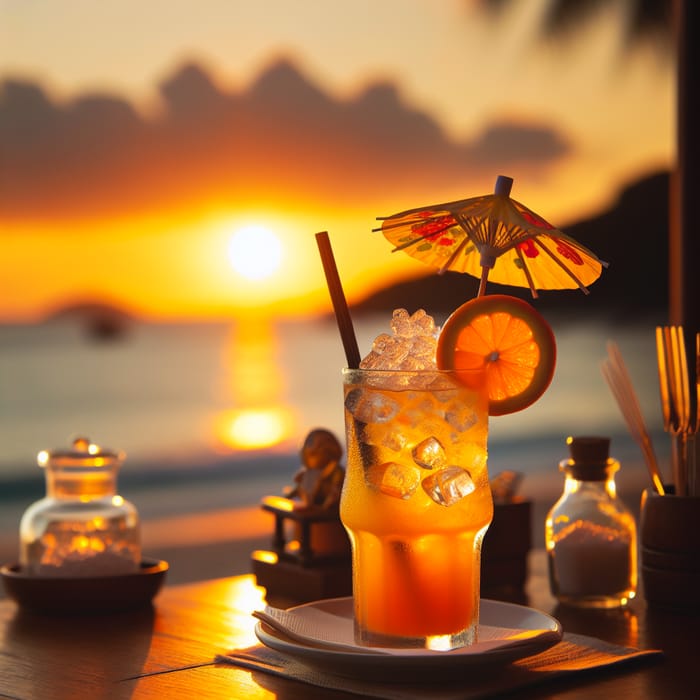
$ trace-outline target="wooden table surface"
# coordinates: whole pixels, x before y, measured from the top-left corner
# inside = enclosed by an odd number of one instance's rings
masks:
[[[263,604],[263,591],[256,587],[253,576],[240,576],[178,586],[165,586],[155,600],[153,608],[116,615],[85,618],[50,617],[22,611],[11,600],[0,600],[0,698],[29,700],[127,698],[265,699],[274,698],[309,700],[358,697],[213,662],[218,653],[255,644],[251,611]],[[518,698],[623,699],[698,698],[696,618],[648,610],[643,600],[636,600],[628,610],[602,612],[580,611],[557,607],[549,593],[543,552],[532,552],[526,604],[557,616],[566,631],[595,636],[620,645],[663,649],[666,658],[571,678],[554,680],[538,688],[518,692]]]

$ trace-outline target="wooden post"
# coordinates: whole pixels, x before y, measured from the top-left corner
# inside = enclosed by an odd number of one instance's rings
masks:
[[[677,132],[676,136],[677,152],[676,165],[671,176],[669,234],[669,324],[683,326],[691,385],[691,397],[695,396],[694,383],[697,379],[697,367],[695,361],[695,338],[700,329],[700,207],[698,203],[698,187],[700,183],[700,113],[697,84],[699,48],[697,35],[700,27],[700,3],[689,0],[674,0],[674,31],[677,48]],[[700,464],[700,442],[693,439],[690,449],[694,450],[691,464]]]
[[[677,161],[671,177],[669,234],[669,320],[671,325],[684,325],[688,351],[694,351],[694,335],[700,331],[700,209],[698,201],[698,188],[700,184],[700,111],[698,107],[697,68],[700,51],[696,34],[700,24],[700,3],[687,0],[677,0],[674,4],[675,33],[677,44]]]

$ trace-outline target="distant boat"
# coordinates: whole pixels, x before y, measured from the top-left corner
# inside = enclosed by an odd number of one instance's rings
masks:
[[[83,327],[88,339],[99,342],[109,342],[124,339],[134,319],[128,313],[112,305],[95,302],[80,302],[65,306],[49,315],[47,321],[62,321],[66,320],[76,322]]]
[[[87,334],[90,338],[99,341],[111,341],[120,339],[127,333],[127,323],[123,318],[107,315],[96,315],[86,319],[84,323]]]

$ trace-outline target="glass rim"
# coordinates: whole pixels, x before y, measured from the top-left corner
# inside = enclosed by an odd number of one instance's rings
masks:
[[[344,387],[356,385],[381,389],[433,391],[449,389],[456,389],[479,393],[488,397],[487,380],[487,371],[484,367],[468,369],[427,369],[421,370],[393,369],[349,368],[342,368],[341,380]]]
[[[448,375],[457,374],[470,374],[481,373],[486,371],[484,367],[475,368],[445,369],[431,368],[433,369],[389,369],[367,368],[356,368],[344,367],[341,374],[345,377],[356,373],[359,374],[395,375],[400,374],[422,375],[433,374]]]

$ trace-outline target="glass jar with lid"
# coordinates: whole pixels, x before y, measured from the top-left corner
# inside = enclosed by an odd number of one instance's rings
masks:
[[[127,574],[137,572],[141,561],[140,526],[137,510],[132,504],[117,494],[117,473],[125,458],[123,453],[103,449],[86,438],[80,437],[75,439],[69,449],[39,452],[38,463],[46,472],[46,496],[28,507],[23,515],[20,524],[20,566],[25,573],[38,576],[70,577]]]
[[[636,523],[633,515],[616,493],[615,475],[620,467],[619,462],[609,456],[610,439],[599,437],[571,437],[567,440],[571,458],[560,461],[559,468],[565,475],[564,492],[547,515],[545,526],[545,541],[548,559],[550,584],[553,595],[562,603],[581,607],[610,608],[625,606],[637,593],[637,546]]]

